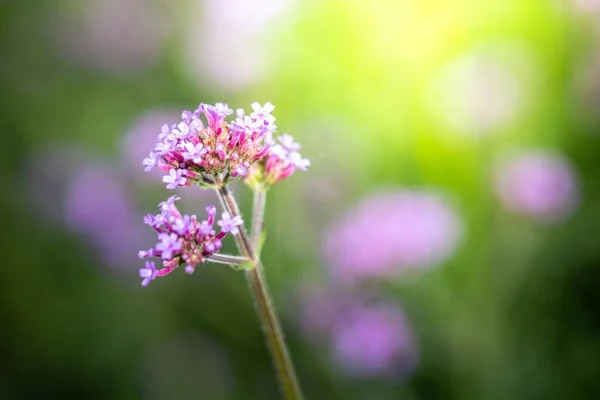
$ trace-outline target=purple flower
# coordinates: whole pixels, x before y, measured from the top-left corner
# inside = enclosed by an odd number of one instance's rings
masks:
[[[185,160],[190,160],[197,164],[202,163],[202,157],[207,153],[208,149],[204,148],[201,142],[195,145],[189,141],[185,146],[186,151],[182,153]]]
[[[308,159],[302,158],[300,154],[298,152],[294,152],[289,155],[289,162],[295,166],[295,167],[305,171],[307,170],[308,166],[310,166],[310,162]]]
[[[164,260],[169,260],[173,258],[173,253],[180,251],[182,248],[182,244],[179,240],[179,236],[174,233],[159,233],[158,237],[160,241],[156,246],[156,249],[161,252],[161,258]]]
[[[159,203],[159,208],[163,211],[164,211],[171,213],[175,208],[176,210],[175,202],[181,199],[179,196],[175,195],[169,197],[166,201]]]
[[[376,297],[366,296],[346,291],[341,287],[334,286],[324,287],[304,286],[298,292],[299,309],[298,322],[306,336],[316,343],[329,341],[333,359],[350,375],[362,377],[373,377],[378,376],[395,378],[405,375],[414,369],[418,360],[418,351],[412,331],[401,310],[396,304],[383,301]]]
[[[173,230],[179,234],[180,235],[186,235],[190,233],[191,231],[192,225],[192,221],[190,216],[189,215],[185,215],[181,218],[177,218],[172,225]]]
[[[158,165],[158,159],[156,154],[153,150],[149,155],[149,157],[144,159],[142,164],[146,166],[145,171],[148,172]]]
[[[418,359],[414,336],[401,310],[392,304],[358,306],[345,312],[337,317],[332,331],[331,338],[334,357],[342,368],[352,375],[362,377],[385,376],[395,377],[405,375],[414,369],[417,363]]]
[[[230,232],[234,235],[238,234],[239,232],[238,226],[243,225],[243,220],[239,215],[232,218],[228,212],[224,212],[222,215],[222,219],[217,222],[217,223],[225,233]]]
[[[404,270],[427,267],[441,262],[450,256],[456,247],[462,231],[460,219],[440,196],[422,191],[396,190],[370,194],[356,206],[344,213],[343,218],[325,233],[323,252],[330,266],[332,276],[337,280],[349,283],[372,277],[388,277]]]
[[[296,152],[301,149],[301,145],[295,142],[293,136],[292,136],[288,134],[283,134],[277,138],[280,141],[282,149],[289,153],[290,152]]]
[[[574,171],[569,161],[559,154],[538,151],[524,154],[516,157],[503,164],[497,171],[495,183],[497,195],[504,206],[510,210],[546,222],[550,222],[562,219],[569,215],[578,201],[579,193]]]
[[[165,175],[162,180],[164,182],[169,184],[165,187],[168,189],[175,189],[179,185],[183,186],[187,183],[186,178],[182,176],[184,169],[172,169],[169,171],[169,175]]]
[[[143,286],[148,286],[149,282],[155,279],[156,275],[157,272],[155,267],[155,263],[147,261],[145,264],[145,268],[141,268],[139,272],[140,277],[144,279],[143,280],[141,284]]]
[[[180,198],[176,196],[171,196],[169,199],[159,204],[160,214],[146,216],[143,221],[154,228],[158,234],[158,241],[152,249],[139,251],[138,256],[142,258],[153,257],[161,257],[164,268],[160,269],[151,277],[166,275],[179,266],[186,265],[186,272],[191,273],[197,264],[205,262],[210,255],[219,251],[222,246],[221,239],[230,231],[238,231],[237,222],[242,218],[225,218],[226,228],[216,235],[213,226],[216,210],[214,206],[207,207],[208,220],[198,222],[196,215],[183,215],[174,204]]]
[[[254,112],[250,116],[261,123],[266,122],[269,124],[274,122],[275,118],[270,114],[275,108],[270,102],[265,103],[263,107],[257,102],[253,102],[251,106]]]
[[[183,122],[182,122],[178,124],[176,129],[173,129],[172,133],[176,139],[177,138],[182,139],[187,137],[190,133],[190,128],[187,123]]]

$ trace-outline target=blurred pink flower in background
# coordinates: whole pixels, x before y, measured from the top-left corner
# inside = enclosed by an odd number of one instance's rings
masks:
[[[113,72],[123,72],[145,68],[154,62],[160,54],[167,31],[165,14],[156,8],[157,2],[150,0],[92,0],[83,2],[72,3],[71,8],[59,16],[55,27],[60,48],[65,56],[78,64],[91,68]]]
[[[349,374],[368,377],[373,376],[387,376],[394,377],[406,375],[414,369],[418,362],[418,355],[413,334],[402,312],[395,304],[363,305],[348,310],[342,315],[338,317],[333,328],[331,340],[335,358],[339,363]]]
[[[57,223],[64,223],[64,216],[60,211],[64,205],[65,194],[70,180],[75,170],[91,156],[87,149],[70,144],[60,144],[52,146],[48,146],[37,149],[28,156],[23,167],[25,171],[28,197],[35,212],[47,219]]]
[[[312,287],[304,285],[301,289],[297,298],[298,308],[297,322],[305,336],[312,341],[329,343],[334,361],[340,365],[345,372],[352,376],[372,377],[377,376],[383,377],[387,376],[392,377],[405,376],[415,368],[418,362],[418,351],[413,333],[400,308],[395,303],[373,300],[368,296],[345,291],[338,287]]]
[[[232,0],[199,0],[189,14],[191,21],[185,25],[189,28],[185,40],[187,67],[190,73],[200,85],[213,84],[228,90],[237,90],[256,83],[267,74],[272,58],[268,53],[266,45],[269,36],[267,32],[274,27],[275,23],[279,23],[285,12],[290,8],[292,0],[262,0],[254,1]],[[196,16],[201,16],[199,22]]]
[[[582,11],[592,12],[599,11],[600,11],[600,0],[571,0],[571,2],[574,6]]]
[[[118,146],[121,152],[121,158],[124,165],[124,170],[133,177],[133,182],[141,182],[159,186],[164,173],[156,169],[146,172],[142,161],[149,156],[156,143],[158,135],[161,133],[161,127],[165,124],[170,125],[181,120],[181,111],[174,109],[164,108],[162,109],[150,110],[135,119],[119,141]]]
[[[571,213],[579,198],[579,190],[573,169],[569,161],[561,155],[556,153],[539,151],[523,154],[515,157],[502,165],[497,169],[495,183],[497,195],[504,206],[509,210],[532,217],[539,220],[548,222],[562,219]]]
[[[144,217],[134,206],[128,196],[125,183],[118,172],[102,162],[91,162],[78,168],[68,182],[64,206],[64,217],[68,227],[88,240],[95,249],[108,265],[118,270],[126,270],[137,262],[137,254],[131,249],[142,248],[152,235],[145,232],[140,222]]]
[[[372,193],[361,200],[359,204],[345,212],[340,221],[325,233],[323,252],[330,267],[333,278],[342,282],[353,283],[364,278],[377,277],[389,277],[408,269],[428,267],[441,262],[453,253],[462,234],[462,223],[455,211],[444,201],[443,197],[433,193],[415,190],[399,189]]]

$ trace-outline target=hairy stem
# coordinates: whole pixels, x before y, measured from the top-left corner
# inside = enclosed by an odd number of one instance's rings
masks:
[[[213,254],[206,257],[206,260],[211,262],[239,266],[249,262],[251,260],[245,257],[244,257],[220,254]]]
[[[291,400],[302,400],[302,395],[290,356],[288,351],[280,324],[275,311],[261,263],[257,255],[253,244],[242,225],[239,234],[234,236],[238,247],[242,255],[252,260],[253,267],[245,272],[259,317],[261,321],[263,330],[277,374],[280,385],[286,399]],[[226,184],[217,191],[224,208],[233,216],[241,215],[235,199]],[[255,218],[254,226],[258,223]],[[264,197],[262,201],[264,206]],[[262,211],[260,214],[262,219]],[[260,226],[262,227],[262,220]]]
[[[253,246],[255,250],[259,251],[258,247],[259,247],[261,236],[263,231],[266,196],[266,190],[254,190],[254,198],[252,219],[251,232],[251,237]],[[260,254],[257,255],[260,257]]]

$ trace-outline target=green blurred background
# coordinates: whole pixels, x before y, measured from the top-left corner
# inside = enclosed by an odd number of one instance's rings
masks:
[[[138,249],[151,247],[155,239],[142,223],[142,217],[172,193],[141,165],[163,123],[175,123],[182,109],[194,109],[199,102],[227,102],[233,109],[271,100],[280,131],[292,133],[313,165],[269,191],[264,264],[304,390],[308,399],[593,399],[600,393],[600,250],[596,233],[600,226],[600,46],[600,2],[592,0],[429,0],[319,1],[161,0],[0,1],[0,42],[2,225],[3,274],[0,283],[0,398],[171,399],[278,399],[277,386],[242,273],[210,264],[188,277],[180,271],[140,288]],[[323,249],[340,221],[352,221],[354,208],[382,190],[440,192],[461,226],[433,267],[415,268],[348,288],[331,277],[331,255]],[[329,339],[311,335],[299,311],[312,297],[311,287],[355,297],[367,294],[403,310],[417,358],[401,375],[356,374],[340,363]],[[497,188],[500,171],[511,158],[541,152],[566,167],[567,185],[529,183],[550,168],[519,178],[508,174],[508,194]],[[216,196],[193,188],[180,191],[183,212],[200,213]],[[541,216],[519,202],[519,189],[543,199],[558,197],[557,206]],[[385,219],[375,211],[372,224],[356,234],[375,242]],[[240,184],[234,189],[249,216],[251,196]],[[367,346],[372,339],[366,327],[356,346]],[[355,249],[341,245],[350,258]]]

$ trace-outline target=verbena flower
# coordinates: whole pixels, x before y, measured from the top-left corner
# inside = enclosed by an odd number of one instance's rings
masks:
[[[300,144],[296,143],[291,135],[286,134],[277,137],[277,142],[271,146],[268,152],[261,162],[254,164],[251,168],[250,172],[245,179],[245,182],[252,186],[267,186],[278,182],[292,175],[297,169],[306,170],[310,165],[310,161],[302,157],[298,151],[301,147]]]
[[[268,101],[263,107],[258,103],[252,103],[253,112],[249,115],[245,115],[243,109],[238,109],[236,119],[228,122],[225,118],[234,113],[224,102],[213,105],[201,104],[194,112],[186,111],[182,113],[180,122],[172,125],[163,125],[155,146],[143,163],[147,171],[158,168],[168,174],[163,177],[168,189],[174,189],[178,186],[188,186],[195,182],[201,183],[203,174],[215,176],[227,175],[234,178],[245,176],[252,165],[266,155],[272,144],[271,135],[276,132],[275,118],[270,114],[275,107]],[[202,114],[206,119],[206,126],[200,118]]]
[[[579,195],[578,187],[574,171],[569,161],[559,154],[548,152],[537,151],[523,154],[516,157],[503,164],[497,169],[495,184],[497,193],[502,204],[511,211],[528,216],[541,221],[548,222],[559,220],[567,216],[573,209],[577,202]]]
[[[198,222],[195,215],[182,215],[175,205],[175,201],[180,199],[176,196],[171,196],[168,200],[159,204],[160,213],[155,215],[149,214],[144,218],[144,223],[152,227],[157,231],[159,240],[152,249],[139,251],[139,258],[160,257],[165,268],[156,269],[153,262],[146,262],[145,268],[140,269],[140,277],[144,278],[142,282],[142,286],[147,286],[149,282],[159,276],[165,275],[181,265],[185,265],[185,272],[192,274],[197,264],[205,262],[207,257],[219,251],[222,246],[222,239],[230,232],[235,235],[239,232],[238,226],[243,224],[241,217],[237,216],[233,218],[227,213],[223,213],[222,219],[217,222],[222,230],[217,234],[213,228],[216,211],[214,205],[206,208],[208,219]]]
[[[345,213],[341,220],[326,232],[323,249],[324,254],[329,264],[333,277],[336,281],[353,284],[367,278],[387,278],[405,270],[425,268],[443,261],[455,250],[462,231],[462,224],[460,218],[441,196],[429,192],[414,190],[381,191],[369,195],[356,206]]]

